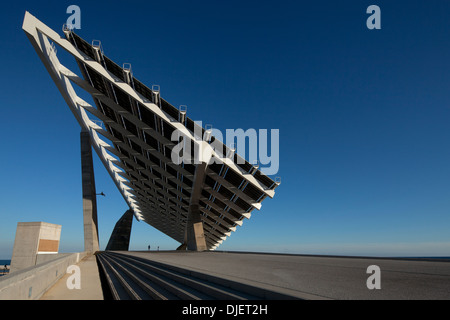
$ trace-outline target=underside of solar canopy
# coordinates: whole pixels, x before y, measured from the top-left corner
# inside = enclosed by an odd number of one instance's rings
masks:
[[[26,11],[23,28],[45,66],[83,130],[89,131],[92,145],[117,187],[137,219],[145,222],[181,243],[186,243],[186,230],[190,210],[194,206],[199,209],[207,248],[211,250],[216,249],[245,219],[249,219],[253,209],[260,210],[262,201],[268,196],[273,198],[275,189],[279,183],[274,181],[215,138],[204,139],[205,129],[200,127],[182,111],[161,98],[158,87],[149,88],[133,76],[130,65],[126,64],[121,67],[104,55],[99,41],[93,41],[91,45],[69,29],[63,28],[64,38]],[[192,163],[174,164],[171,156],[172,150],[178,142],[170,139],[176,129],[195,148],[203,148],[209,156],[199,161],[207,166]],[[56,48],[64,50],[76,59],[82,78],[60,63]],[[89,104],[76,94],[73,84],[89,93],[93,97],[94,105]],[[199,179],[199,170],[204,171]]]

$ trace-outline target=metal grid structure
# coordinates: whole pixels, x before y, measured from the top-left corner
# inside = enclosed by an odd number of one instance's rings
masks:
[[[214,137],[203,139],[209,132],[186,116],[186,109],[175,107],[161,97],[158,86],[148,87],[134,77],[129,63],[120,66],[104,55],[100,41],[87,42],[70,29],[64,28],[64,38],[27,12],[24,19],[23,28],[81,127],[90,133],[92,145],[120,192],[138,220],[142,220],[181,243],[186,242],[186,228],[190,208],[195,205],[200,209],[207,249],[214,250],[245,220],[250,218],[252,209],[261,209],[261,203],[265,198],[274,196],[274,190],[279,184],[264,174]],[[177,142],[171,140],[172,133],[176,130],[195,148],[208,149],[207,155],[200,159],[205,166],[189,163],[175,164],[170,155]],[[75,58],[81,72],[82,78],[61,64],[57,56],[56,47],[61,48]],[[93,96],[94,106],[81,99],[74,90],[73,83]],[[198,178],[199,170],[203,170],[202,178]]]

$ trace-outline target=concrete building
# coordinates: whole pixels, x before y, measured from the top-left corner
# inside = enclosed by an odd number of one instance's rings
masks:
[[[62,226],[44,222],[19,222],[17,227],[10,270],[10,273],[36,265],[38,260],[39,255],[57,254],[59,249],[59,245]]]

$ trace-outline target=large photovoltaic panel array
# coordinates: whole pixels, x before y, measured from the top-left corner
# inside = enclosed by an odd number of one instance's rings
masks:
[[[84,80],[79,79],[49,54],[53,67],[59,69],[58,75],[67,78],[91,94],[96,107],[80,104],[86,111],[102,122],[101,126],[92,128],[111,144],[98,144],[108,151],[107,155],[96,150],[100,157],[113,163],[120,170],[116,170],[121,177],[119,182],[128,187],[118,189],[127,200],[136,217],[181,243],[185,243],[187,222],[195,181],[197,165],[193,163],[174,164],[171,156],[172,150],[177,143],[171,140],[172,133],[182,126],[188,130],[191,145],[198,143],[195,137],[199,132],[203,138],[206,130],[188,117],[183,110],[175,107],[160,96],[159,87],[154,86],[150,88],[135,78],[129,64],[125,64],[121,67],[104,54],[99,41],[88,42],[84,40],[71,29],[64,28],[65,38],[69,43],[57,38],[49,31],[45,34],[43,26],[39,32],[74,56]],[[213,136],[206,142],[215,145],[214,160],[212,164],[207,165],[198,201],[207,249],[215,249],[246,219],[250,218],[252,210],[261,208],[261,202],[267,197],[273,197],[275,188],[280,184],[267,176]],[[125,191],[132,196],[127,198]]]

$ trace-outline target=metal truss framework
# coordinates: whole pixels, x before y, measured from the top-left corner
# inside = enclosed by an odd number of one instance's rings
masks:
[[[246,219],[250,218],[252,209],[259,210],[265,197],[274,197],[274,190],[279,184],[265,175],[218,140],[199,138],[209,133],[186,116],[185,110],[176,108],[160,97],[159,88],[155,85],[151,89],[133,77],[131,66],[125,63],[122,68],[104,55],[99,41],[86,42],[71,30],[63,28],[65,39],[26,11],[23,29],[81,127],[90,134],[92,145],[123,197],[138,220],[142,220],[181,243],[186,243],[186,230],[190,209],[199,208],[207,249],[214,250]],[[201,165],[183,163],[179,165],[172,162],[171,153],[175,144],[170,138],[175,129],[182,133],[193,147],[209,151],[200,160]],[[60,63],[57,54],[57,45],[74,57],[83,77],[79,76]],[[72,83],[92,95],[95,107],[77,95]]]

